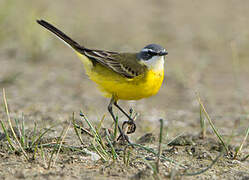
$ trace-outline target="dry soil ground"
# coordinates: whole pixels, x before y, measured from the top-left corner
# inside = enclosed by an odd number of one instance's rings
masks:
[[[147,0],[105,1],[76,0],[70,1],[55,0],[51,1],[46,0],[42,1],[9,0],[0,2],[0,87],[5,89],[10,111],[10,118],[19,138],[22,133],[18,131],[15,121],[24,122],[26,140],[36,139],[38,135],[53,126],[34,147],[25,149],[30,161],[27,160],[9,131],[10,137],[17,151],[12,151],[3,129],[0,129],[0,179],[150,179],[154,178],[169,179],[249,179],[249,158],[245,158],[249,153],[248,138],[238,156],[234,159],[235,150],[242,142],[249,124],[249,85],[248,81],[249,73],[249,19],[248,2],[240,0],[200,1],[195,0],[179,1],[151,1]],[[43,29],[34,21],[38,18],[43,18],[55,24],[74,38],[87,47],[101,49],[121,51],[138,51],[146,44],[157,43],[167,48],[169,54],[166,61],[165,81],[159,93],[153,97],[135,102],[119,102],[126,109],[132,108],[139,113],[136,133],[129,136],[132,142],[151,148],[157,153],[160,119],[164,119],[164,126],[162,146],[162,159],[160,163],[160,173],[155,172],[156,155],[149,151],[137,146],[133,148],[118,144],[114,147],[118,159],[113,160],[112,147],[105,145],[106,161],[100,158],[93,146],[99,147],[92,137],[82,132],[82,144],[77,136],[72,125],[68,126],[72,119],[72,113],[75,112],[76,123],[88,130],[88,125],[79,115],[80,110],[86,115],[91,123],[97,127],[104,114],[105,115],[100,132],[103,136],[103,144],[107,144],[105,131],[101,131],[107,128],[112,134],[113,124],[107,110],[108,100],[102,97],[94,85],[87,77],[80,62],[70,49]],[[229,153],[223,152],[223,146],[207,122],[207,136],[201,139],[200,116],[200,107],[194,93],[199,92],[210,117],[226,143]],[[0,119],[8,130],[7,115],[3,104],[0,109]],[[69,127],[58,155],[56,145],[60,142],[57,137]],[[212,164],[216,157],[220,157],[208,170],[202,173],[200,171]],[[52,159],[55,163],[48,169],[50,158],[53,153]],[[118,112],[120,124],[126,119]],[[201,173],[192,177],[186,175],[197,172]],[[37,127],[35,135],[32,131]],[[1,100],[4,96],[0,91]]]

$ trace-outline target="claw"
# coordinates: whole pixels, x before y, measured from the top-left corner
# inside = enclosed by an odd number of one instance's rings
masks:
[[[127,125],[127,129],[126,133],[129,134],[131,134],[135,132],[136,128],[136,123],[135,125],[134,121],[128,120],[130,121],[124,121],[122,125],[122,128],[123,130],[126,129],[126,125]]]

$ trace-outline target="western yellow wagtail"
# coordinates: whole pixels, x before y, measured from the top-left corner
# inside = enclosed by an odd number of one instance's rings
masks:
[[[96,83],[105,97],[111,98],[108,108],[108,110],[116,124],[116,119],[113,113],[113,104],[130,120],[124,122],[123,125],[127,123],[129,126],[128,134],[135,132],[136,126],[133,119],[117,104],[117,100],[137,100],[154,95],[158,92],[162,84],[164,77],[164,56],[169,53],[162,47],[156,44],[152,44],[145,46],[139,53],[122,53],[109,51],[90,49],[80,45],[54,26],[43,20],[37,20],[38,23],[54,34],[72,48],[80,57],[84,65],[85,70],[90,79]],[[121,136],[129,142],[128,137],[123,133],[122,129],[118,126]]]

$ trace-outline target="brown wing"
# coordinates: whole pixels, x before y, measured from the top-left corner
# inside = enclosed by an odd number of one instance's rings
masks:
[[[120,53],[108,51],[96,50],[84,49],[83,52],[79,52],[81,53],[88,57],[88,58],[94,62],[97,62],[111,69],[119,74],[128,78],[133,78],[145,72],[146,67],[138,62],[136,58],[136,54],[134,53]]]

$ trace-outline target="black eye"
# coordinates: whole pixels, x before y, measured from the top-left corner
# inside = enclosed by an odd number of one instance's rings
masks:
[[[153,55],[152,55],[148,52],[145,53],[144,52],[142,58],[145,60],[151,59]]]

